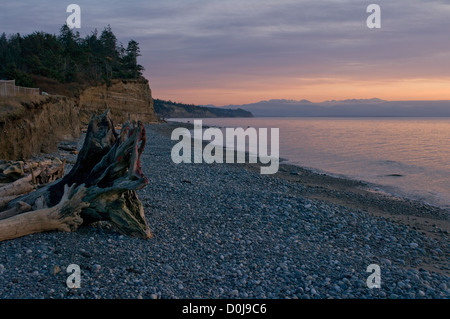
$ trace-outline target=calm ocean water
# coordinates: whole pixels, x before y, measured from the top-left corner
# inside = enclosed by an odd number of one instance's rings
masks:
[[[374,189],[392,194],[421,200],[434,205],[450,208],[450,118],[445,118],[216,118],[212,119],[202,119],[205,126],[230,127],[280,128],[280,157],[291,163],[332,175],[366,181],[374,185]],[[172,119],[174,120],[193,123],[193,119]]]

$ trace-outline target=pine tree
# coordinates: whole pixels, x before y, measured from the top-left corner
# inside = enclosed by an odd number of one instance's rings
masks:
[[[137,57],[142,55],[140,53],[139,43],[133,40],[129,40],[126,52],[126,54],[123,59],[123,67],[125,71],[124,77],[128,78],[137,79],[142,76],[143,67],[137,63]]]
[[[4,33],[0,36],[0,78],[16,79],[17,85],[32,86],[31,75],[41,76],[51,78],[63,83],[78,81],[93,84],[102,81],[109,83],[113,79],[123,78],[134,79],[141,78],[144,68],[136,62],[141,55],[139,45],[135,40],[129,40],[126,50],[117,40],[109,25],[103,30],[99,36],[97,30],[82,40],[79,33],[72,30],[67,25],[63,25],[58,36],[42,32],[35,32],[24,37],[19,34],[8,36]]]

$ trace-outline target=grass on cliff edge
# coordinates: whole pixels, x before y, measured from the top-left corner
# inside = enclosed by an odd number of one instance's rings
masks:
[[[37,103],[41,101],[44,97],[37,95],[18,95],[16,96],[0,97],[0,123],[4,123],[8,121],[13,121],[22,118],[26,113],[28,109],[24,106],[30,103]]]

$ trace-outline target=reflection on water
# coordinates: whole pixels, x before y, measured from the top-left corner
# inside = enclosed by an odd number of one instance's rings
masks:
[[[381,185],[383,190],[395,194],[411,197],[444,207],[450,207],[450,119],[445,118],[281,118],[226,118],[222,119],[202,119],[204,125],[224,127],[280,128],[280,157],[286,158],[289,162],[335,175],[341,175]],[[183,121],[193,121],[193,119],[172,119]]]

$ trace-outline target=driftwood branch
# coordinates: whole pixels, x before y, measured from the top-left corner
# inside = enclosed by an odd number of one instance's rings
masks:
[[[84,208],[89,207],[88,203],[83,202],[83,198],[86,190],[84,187],[77,188],[74,192],[74,186],[70,187],[66,187],[64,195],[61,200],[60,203],[50,208],[45,208],[33,211],[23,213],[4,219],[0,221],[0,241],[11,239],[39,232],[50,231],[54,230],[71,231],[76,230],[81,225],[83,221],[80,216],[80,211]]]
[[[57,161],[46,160],[41,162],[26,163],[24,168],[23,162],[17,162],[9,164],[4,164],[1,166],[8,167],[1,172],[2,177],[11,181],[12,182],[0,185],[0,209],[9,203],[15,198],[31,192],[37,188],[50,183],[64,176],[65,159],[63,162]]]

